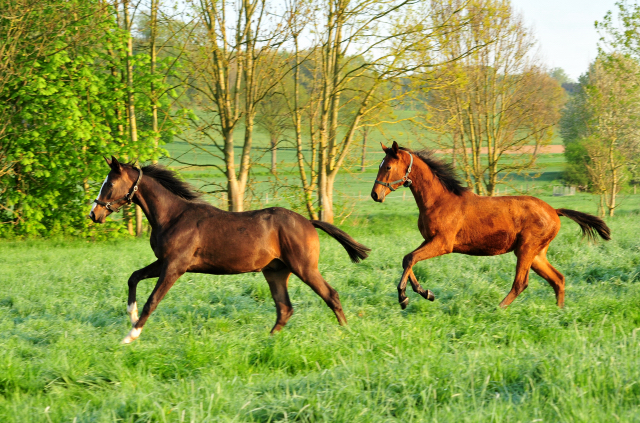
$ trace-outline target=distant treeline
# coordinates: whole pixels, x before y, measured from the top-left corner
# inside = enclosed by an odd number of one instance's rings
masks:
[[[494,195],[495,187],[517,173],[535,169],[538,149],[520,148],[526,145],[542,146],[550,142],[566,97],[573,86],[552,76],[532,53],[536,41],[507,0],[404,0],[385,2],[380,0],[267,2],[251,0],[241,2],[145,0],[134,4],[127,0],[11,0],[0,18],[0,236],[72,235],[97,237],[142,233],[145,225],[140,208],[124,207],[124,219],[97,228],[84,217],[107,172],[102,156],[112,154],[123,160],[155,161],[168,153],[161,146],[176,139],[189,144],[193,151],[216,158],[213,170],[224,181],[211,189],[227,198],[229,210],[242,211],[247,203],[255,155],[264,155],[265,145],[256,145],[256,133],[269,134],[272,172],[277,173],[277,153],[285,136],[295,152],[300,197],[298,210],[313,218],[333,222],[335,178],[357,148],[365,151],[372,132],[401,121],[410,128],[435,134],[433,142],[452,153],[450,158],[468,185],[480,194]],[[503,152],[523,151],[505,163]],[[574,98],[584,92],[581,81]]]

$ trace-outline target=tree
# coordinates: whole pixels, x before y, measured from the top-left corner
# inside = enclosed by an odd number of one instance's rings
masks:
[[[433,64],[429,55],[413,53],[418,46],[432,43],[437,39],[436,34],[453,29],[448,23],[433,26],[431,3],[415,0],[400,1],[362,0],[356,2],[334,1],[317,3],[306,21],[297,21],[293,37],[296,44],[299,37],[307,33],[302,29],[306,25],[312,29],[308,33],[314,37],[304,44],[312,46],[302,52],[295,46],[294,75],[298,89],[303,83],[309,99],[304,107],[297,102],[298,119],[305,109],[308,138],[311,152],[310,160],[305,160],[299,151],[299,168],[309,213],[313,216],[317,212],[322,221],[334,222],[334,182],[368,116],[385,106],[398,106],[408,94],[404,87],[403,78],[422,66]],[[293,2],[289,7],[289,16],[296,16],[300,6]],[[298,146],[303,140],[300,120],[296,130]],[[317,192],[318,204],[311,204],[311,193]],[[449,13],[457,14],[457,7],[450,7]],[[379,95],[384,90],[390,95]],[[304,69],[304,76],[299,70]]]
[[[575,81],[571,79],[569,75],[567,74],[566,73],[564,69],[559,67],[555,67],[557,68],[554,68],[549,71],[549,75],[557,81],[561,85],[563,85],[567,83],[574,83]]]
[[[0,178],[0,231],[3,235],[96,234],[85,217],[87,205],[95,195],[95,187],[101,184],[104,177],[103,153],[133,157],[134,153],[152,157],[156,150],[142,139],[136,144],[127,142],[122,131],[124,120],[119,111],[125,101],[126,83],[120,77],[124,69],[118,60],[126,53],[126,40],[109,5],[99,1],[12,2],[16,7],[4,21],[1,31],[27,23],[20,31],[7,31],[0,42],[11,60],[4,63],[0,78],[3,84],[0,94],[0,112],[3,116],[0,144],[4,163],[8,164]],[[122,224],[114,222],[106,230],[118,229]]]
[[[211,156],[213,160],[212,166],[224,175],[227,183],[217,191],[227,192],[229,211],[244,211],[245,193],[248,185],[257,106],[280,80],[283,69],[274,66],[274,58],[282,41],[282,24],[275,15],[268,13],[268,4],[261,0],[244,0],[239,3],[203,0],[198,4],[191,4],[198,17],[199,30],[195,32],[188,58],[193,71],[189,87],[197,93],[195,97],[200,113],[190,120],[199,140],[193,143],[195,147]],[[241,123],[245,127],[239,166],[236,164],[235,133]]]
[[[446,34],[449,40],[442,52],[448,64],[441,69],[430,96],[423,101],[428,114],[423,121],[427,127],[437,130],[442,136],[438,141],[443,148],[450,150],[457,167],[461,169],[468,184],[478,194],[494,196],[496,186],[508,179],[514,173],[521,173],[534,168],[540,148],[551,141],[554,126],[559,119],[564,94],[558,82],[549,76],[533,57],[535,41],[519,16],[515,15],[508,1],[490,0],[470,3],[465,14],[471,23],[459,32]],[[452,60],[461,56],[461,49],[471,51],[474,46],[486,46],[475,50],[460,60]]]
[[[277,151],[279,140],[290,128],[291,117],[286,102],[285,93],[277,88],[288,89],[282,84],[279,86],[274,87],[266,94],[264,99],[257,106],[256,124],[269,134],[271,158],[271,173],[277,174]]]
[[[612,217],[617,206],[617,196],[628,176],[628,172],[636,169],[640,163],[640,76],[640,66],[634,59],[617,54],[609,55],[601,54],[591,66],[588,73],[581,80],[581,91],[569,104],[562,121],[562,131],[567,148],[568,174],[575,179],[587,179],[592,192],[600,196],[600,213],[603,217],[606,211]]]

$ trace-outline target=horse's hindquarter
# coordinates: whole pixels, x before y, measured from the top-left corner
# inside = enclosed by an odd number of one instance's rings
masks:
[[[559,220],[554,209],[542,201],[533,197],[523,196],[501,197],[485,197],[477,196],[465,205],[462,223],[456,237],[454,252],[482,256],[503,254],[514,250],[524,243],[534,242],[546,245],[555,237],[559,228]]]

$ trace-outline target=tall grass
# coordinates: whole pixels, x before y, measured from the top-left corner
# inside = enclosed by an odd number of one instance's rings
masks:
[[[0,422],[216,421],[391,422],[581,422],[640,421],[640,224],[631,202],[626,213],[609,220],[614,240],[593,245],[580,239],[578,226],[567,219],[549,251],[549,260],[567,277],[566,308],[557,309],[552,288],[532,272],[530,286],[506,311],[496,307],[511,287],[516,261],[512,254],[489,258],[449,255],[417,264],[416,273],[423,285],[437,294],[433,304],[409,292],[411,302],[405,312],[398,307],[396,288],[403,255],[420,245],[415,210],[408,201],[366,205],[356,219],[359,225],[343,228],[374,250],[369,259],[358,265],[351,264],[346,253],[333,239],[321,234],[321,273],[339,292],[350,325],[341,328],[323,301],[298,279],[292,278],[289,289],[296,313],[280,334],[268,336],[276,313],[263,275],[217,276],[186,274],[175,285],[148,322],[139,340],[128,346],[118,345],[129,329],[125,308],[128,275],[154,259],[146,240],[90,243],[79,241],[30,241],[0,244]],[[554,206],[592,212],[580,198],[550,200]],[[138,302],[144,302],[156,281],[148,280],[139,284]]]

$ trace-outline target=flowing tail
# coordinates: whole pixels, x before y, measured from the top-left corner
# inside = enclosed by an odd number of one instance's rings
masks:
[[[357,263],[367,258],[371,249],[357,242],[348,234],[335,226],[328,223],[317,220],[310,220],[313,226],[322,230],[335,239],[345,248],[352,262]]]
[[[583,235],[595,242],[596,232],[605,240],[611,240],[611,230],[602,219],[592,215],[572,210],[564,209],[556,209],[557,215],[567,217],[576,222],[581,228]]]

